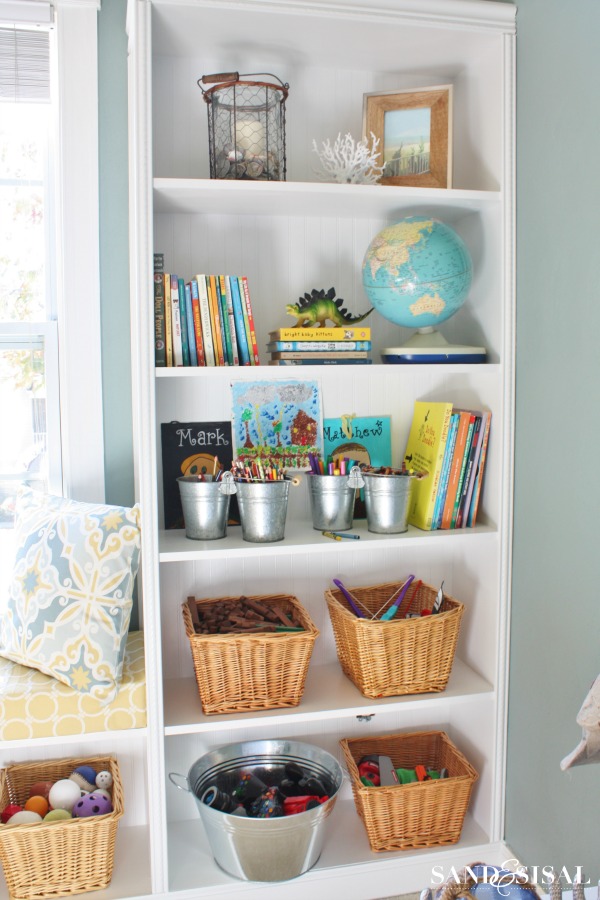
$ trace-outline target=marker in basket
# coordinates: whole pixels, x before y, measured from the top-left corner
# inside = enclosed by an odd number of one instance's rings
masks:
[[[410,575],[400,590],[398,596],[386,612],[381,616],[380,621],[388,621],[395,616],[409,588],[415,577],[414,575]]]
[[[358,607],[359,601],[352,596],[339,579],[334,578],[333,582],[341,592],[358,618],[366,618],[365,613]]]

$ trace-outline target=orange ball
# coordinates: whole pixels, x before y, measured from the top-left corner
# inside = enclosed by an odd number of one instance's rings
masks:
[[[25,810],[36,812],[43,818],[47,813],[49,809],[49,804],[46,798],[38,795],[34,795],[27,800],[24,807]]]

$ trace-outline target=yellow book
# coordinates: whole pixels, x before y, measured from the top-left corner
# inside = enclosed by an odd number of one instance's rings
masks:
[[[338,341],[347,340],[351,341],[362,340],[371,340],[371,327],[357,326],[327,327],[298,327],[280,328],[269,333],[269,341],[301,341],[314,341],[318,340],[325,341]]]
[[[416,401],[404,458],[405,466],[418,472],[427,472],[427,477],[415,480],[407,519],[409,523],[424,530],[431,530],[436,497],[440,482],[440,477],[448,435],[451,415],[453,407],[452,403],[441,402]]]

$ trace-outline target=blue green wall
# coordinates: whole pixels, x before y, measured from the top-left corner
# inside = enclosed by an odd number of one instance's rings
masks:
[[[102,349],[106,501],[125,505],[134,501],[132,446],[128,239],[127,42],[125,28],[126,0],[103,0],[98,25],[99,105],[100,123],[99,140],[100,188],[100,260]]]
[[[597,394],[600,385],[598,255],[600,229],[599,198],[600,119],[598,115],[600,6],[596,0],[518,0],[518,106],[518,255],[516,484],[506,838],[523,861],[530,865],[581,866],[594,881],[600,877],[597,829],[600,767],[587,765],[562,774],[558,764],[580,739],[575,717],[590,684],[600,668],[600,513],[600,470],[594,450],[600,431]],[[127,244],[127,105],[125,20],[126,0],[104,0],[99,18],[102,326],[107,500],[125,503],[133,498]]]
[[[598,115],[600,6],[596,0],[518,0],[517,27],[517,228],[517,397],[515,521],[509,714],[506,835],[509,842],[528,864],[581,867],[595,882],[600,876],[598,805],[600,797],[600,765],[584,766],[562,773],[558,764],[582,736],[574,720],[590,684],[600,669],[600,470],[595,449],[600,433],[598,390],[600,385],[598,251],[600,228],[600,120]]]

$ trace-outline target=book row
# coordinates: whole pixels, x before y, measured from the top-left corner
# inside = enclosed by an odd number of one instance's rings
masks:
[[[240,366],[259,365],[259,354],[247,278],[243,276],[215,275],[198,274],[187,282],[176,274],[154,272],[155,361],[156,367],[201,366]]]
[[[266,346],[271,356],[269,365],[371,364],[371,347],[370,328],[327,328],[305,327],[301,328],[281,329],[270,333],[270,339]]]
[[[487,410],[456,409],[452,403],[416,401],[405,454],[405,464],[416,471],[427,472],[429,477],[416,480],[408,517],[409,523],[425,530],[452,529],[475,526],[481,494],[492,414]]]

